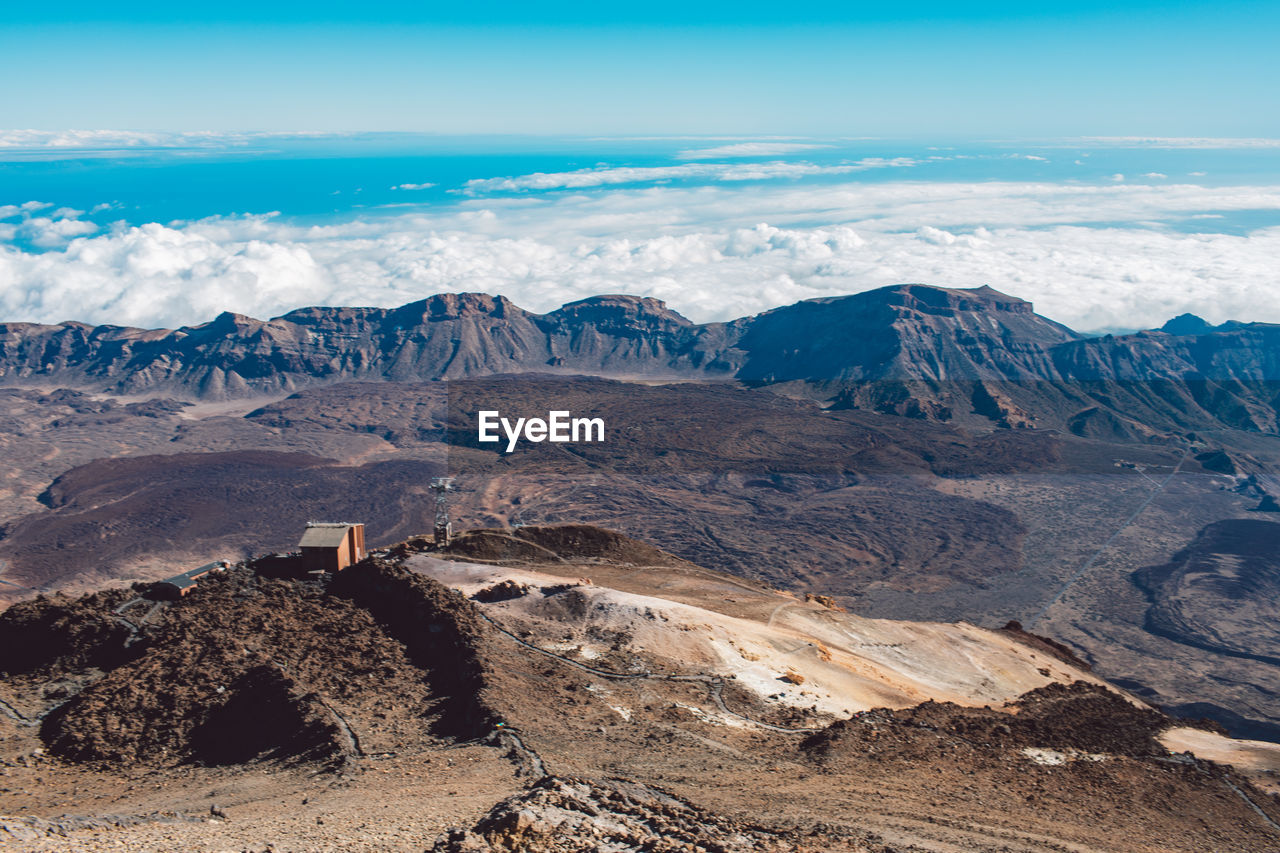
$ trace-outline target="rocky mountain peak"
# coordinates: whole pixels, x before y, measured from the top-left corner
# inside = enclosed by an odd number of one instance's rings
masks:
[[[442,293],[403,306],[390,312],[397,319],[415,318],[427,322],[489,316],[497,318],[509,317],[514,311],[521,315],[526,313],[505,297],[481,293],[465,292],[461,293]]]
[[[1173,318],[1160,327],[1160,331],[1173,335],[1196,335],[1205,334],[1214,331],[1214,327],[1201,317],[1190,313],[1185,313]]]
[[[620,328],[664,330],[694,326],[692,322],[667,306],[666,302],[654,298],[620,294],[595,296],[569,303],[545,316],[561,323],[588,323],[604,328]]]
[[[944,288],[923,284],[903,284],[871,291],[867,295],[873,298],[880,296],[886,304],[895,305],[924,313],[938,313],[985,312],[994,311],[1030,315],[1034,314],[1032,302],[1005,294],[987,285],[971,288]]]

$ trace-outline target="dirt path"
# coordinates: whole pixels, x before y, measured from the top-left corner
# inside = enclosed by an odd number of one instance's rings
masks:
[[[506,747],[522,772],[534,782],[549,775],[545,763],[539,754],[525,743],[518,733],[512,728],[505,726],[494,731],[485,741],[492,745]]]
[[[1231,780],[1230,776],[1223,776],[1224,780],[1228,787],[1248,805],[1250,809],[1256,813],[1268,824],[1274,829],[1280,832],[1280,825],[1275,821],[1264,811],[1241,789]]]
[[[14,720],[17,724],[25,726],[35,726],[40,724],[40,718],[32,719],[25,716],[5,700],[0,697],[0,712]]]
[[[1120,534],[1136,520],[1179,472],[1190,453],[1190,449],[1186,449],[1176,465],[1164,480],[1159,482],[1147,497],[1112,533],[1108,538],[1063,585],[1058,591],[1027,623],[1028,630],[1034,630],[1047,613],[1093,566],[1110,547]]]
[[[149,599],[137,597],[120,605],[112,611],[114,618],[130,632],[130,636],[125,642],[125,648],[131,646],[139,640],[141,630],[156,613],[167,606],[167,602],[160,601],[150,602],[151,605],[141,618],[135,621],[124,615],[126,611],[142,603],[148,603]]]
[[[766,625],[769,627],[773,626],[777,617],[782,610],[788,607],[793,606],[794,602],[783,602],[773,609],[768,618]]]
[[[342,734],[348,753],[357,757],[367,757],[362,748],[358,737],[346,718],[329,703],[317,696],[318,702],[331,716],[337,724]]]

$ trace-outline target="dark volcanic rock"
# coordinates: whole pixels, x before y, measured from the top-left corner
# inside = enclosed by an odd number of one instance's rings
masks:
[[[1152,601],[1146,617],[1146,629],[1179,642],[1228,655],[1280,665],[1280,639],[1275,628],[1280,619],[1280,523],[1246,518],[1219,521],[1204,528],[1193,542],[1164,565],[1142,569],[1134,577]]]
[[[1129,756],[1161,756],[1167,753],[1156,737],[1173,722],[1162,713],[1137,706],[1107,688],[1078,681],[1071,685],[1053,684],[1026,693],[1011,705],[1018,713],[964,707],[948,702],[928,702],[902,710],[876,709],[848,720],[840,720],[803,741],[801,748],[819,761],[859,760],[870,747],[885,759],[906,760],[929,756],[947,748],[959,748],[972,753],[975,764],[1003,750],[1032,747]]]
[[[1062,443],[1048,431],[1000,431],[974,436],[946,424],[883,418],[854,411],[825,412],[812,403],[720,384],[680,383],[652,386],[606,380],[528,375],[449,382],[447,403],[440,383],[356,383],[306,390],[250,414],[243,422],[283,430],[282,444],[323,448],[315,433],[375,433],[407,452],[346,462],[310,454],[239,450],[101,459],[66,471],[47,490],[44,510],[11,522],[0,552],[13,576],[40,585],[66,584],[79,575],[161,578],[206,561],[292,549],[307,520],[366,521],[369,545],[398,542],[432,527],[429,479],[454,470],[470,484],[454,496],[455,522],[473,527],[582,521],[622,530],[703,565],[752,575],[767,567],[771,582],[788,583],[810,574],[814,550],[823,552],[840,589],[817,583],[817,591],[842,594],[873,579],[897,583],[908,565],[930,574],[984,584],[997,573],[1018,570],[1024,527],[1010,510],[932,488],[930,476],[954,477],[1041,469],[1055,463]],[[606,441],[578,445],[572,455],[555,445],[525,443],[510,455],[476,443],[475,411],[494,407],[511,416],[546,414],[548,403],[606,420]],[[526,526],[518,539],[493,533],[464,543],[483,559],[602,556],[615,545],[553,530],[546,541]],[[664,558],[636,553],[627,561],[654,565]],[[475,483],[501,477],[496,490],[473,491]],[[762,541],[771,543],[771,559],[759,559]],[[447,448],[440,443],[446,432],[455,437]]]
[[[368,559],[346,570],[327,588],[321,582],[266,579],[240,567],[205,580],[182,600],[163,607],[140,631],[139,653],[115,666],[44,717],[40,735],[52,753],[69,760],[166,766],[185,763],[236,764],[257,760],[331,760],[362,755],[371,741],[405,734],[426,740],[458,734],[470,737],[489,730],[495,715],[484,702],[486,671],[481,645],[486,627],[470,602],[433,580]],[[96,597],[77,601],[69,635],[82,645],[62,649],[55,672],[84,659],[99,646]],[[26,619],[7,639],[26,644],[44,638],[43,625]]]
[[[319,518],[368,519],[370,541],[403,538],[428,526],[426,500],[405,500],[404,495],[443,471],[438,463],[406,458],[381,461],[352,468],[308,454],[265,451],[231,451],[223,453],[180,454],[106,459],[75,468],[58,478],[41,498],[54,511],[32,514],[11,525],[4,541],[4,559],[42,583],[61,583],[78,574],[119,571],[136,578],[130,565],[160,550],[177,551],[185,561],[230,558],[293,549],[307,521]],[[170,574],[192,566],[177,563]]]
[[[112,615],[112,610],[133,596],[127,590],[110,590],[75,599],[59,594],[17,603],[0,614],[0,675],[17,675],[40,671],[48,677],[89,667],[108,669],[128,658],[124,644],[129,635],[127,627]]]

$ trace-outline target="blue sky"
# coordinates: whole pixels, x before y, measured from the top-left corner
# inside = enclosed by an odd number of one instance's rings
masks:
[[[17,84],[0,89],[0,114],[6,127],[255,130],[405,130],[444,133],[613,134],[820,134],[976,137],[1108,135],[1280,136],[1280,110],[1274,84],[1280,73],[1273,37],[1280,28],[1280,3],[918,3],[899,9],[892,4],[808,3],[467,4],[314,2],[110,3],[72,1],[55,4],[6,4],[0,15],[0,73]]]
[[[69,320],[150,325],[196,324],[226,309],[266,317],[308,304],[397,305],[447,290],[501,293],[539,312],[599,292],[655,295],[699,321],[737,317],[807,298],[844,294],[908,280],[963,288],[984,284],[1034,300],[1043,312],[1084,331],[1151,327],[1179,313],[1280,322],[1275,260],[1280,254],[1280,2],[856,3],[433,3],[306,1],[0,3],[0,320]]]

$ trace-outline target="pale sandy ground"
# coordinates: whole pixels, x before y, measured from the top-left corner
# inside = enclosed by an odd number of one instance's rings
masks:
[[[508,628],[530,622],[568,622],[575,630],[572,640],[555,644],[553,651],[588,662],[609,653],[608,645],[590,638],[620,631],[630,635],[629,645],[647,657],[669,662],[672,672],[706,673],[729,677],[763,698],[838,716],[879,707],[905,708],[930,700],[979,707],[1001,705],[1030,690],[1055,682],[1098,681],[1095,677],[1057,659],[1031,649],[1002,634],[965,623],[914,623],[864,618],[800,600],[786,593],[738,586],[714,605],[702,607],[660,596],[679,578],[667,567],[637,567],[629,571],[630,592],[595,584],[580,584],[581,574],[554,575],[555,571],[593,573],[597,566],[548,567],[547,572],[441,560],[420,554],[407,565],[469,595],[503,580],[526,584],[535,590],[523,597],[482,607],[491,617]],[[587,601],[585,617],[566,621],[559,595],[545,596],[536,589],[558,584],[572,584]],[[634,592],[648,586],[657,596]]]
[[[1160,739],[1163,745],[1172,752],[1189,752],[1199,758],[1230,765],[1243,772],[1259,787],[1269,792],[1280,792],[1280,744],[1260,741],[1234,739],[1199,729],[1181,727],[1170,729],[1161,735]]]

